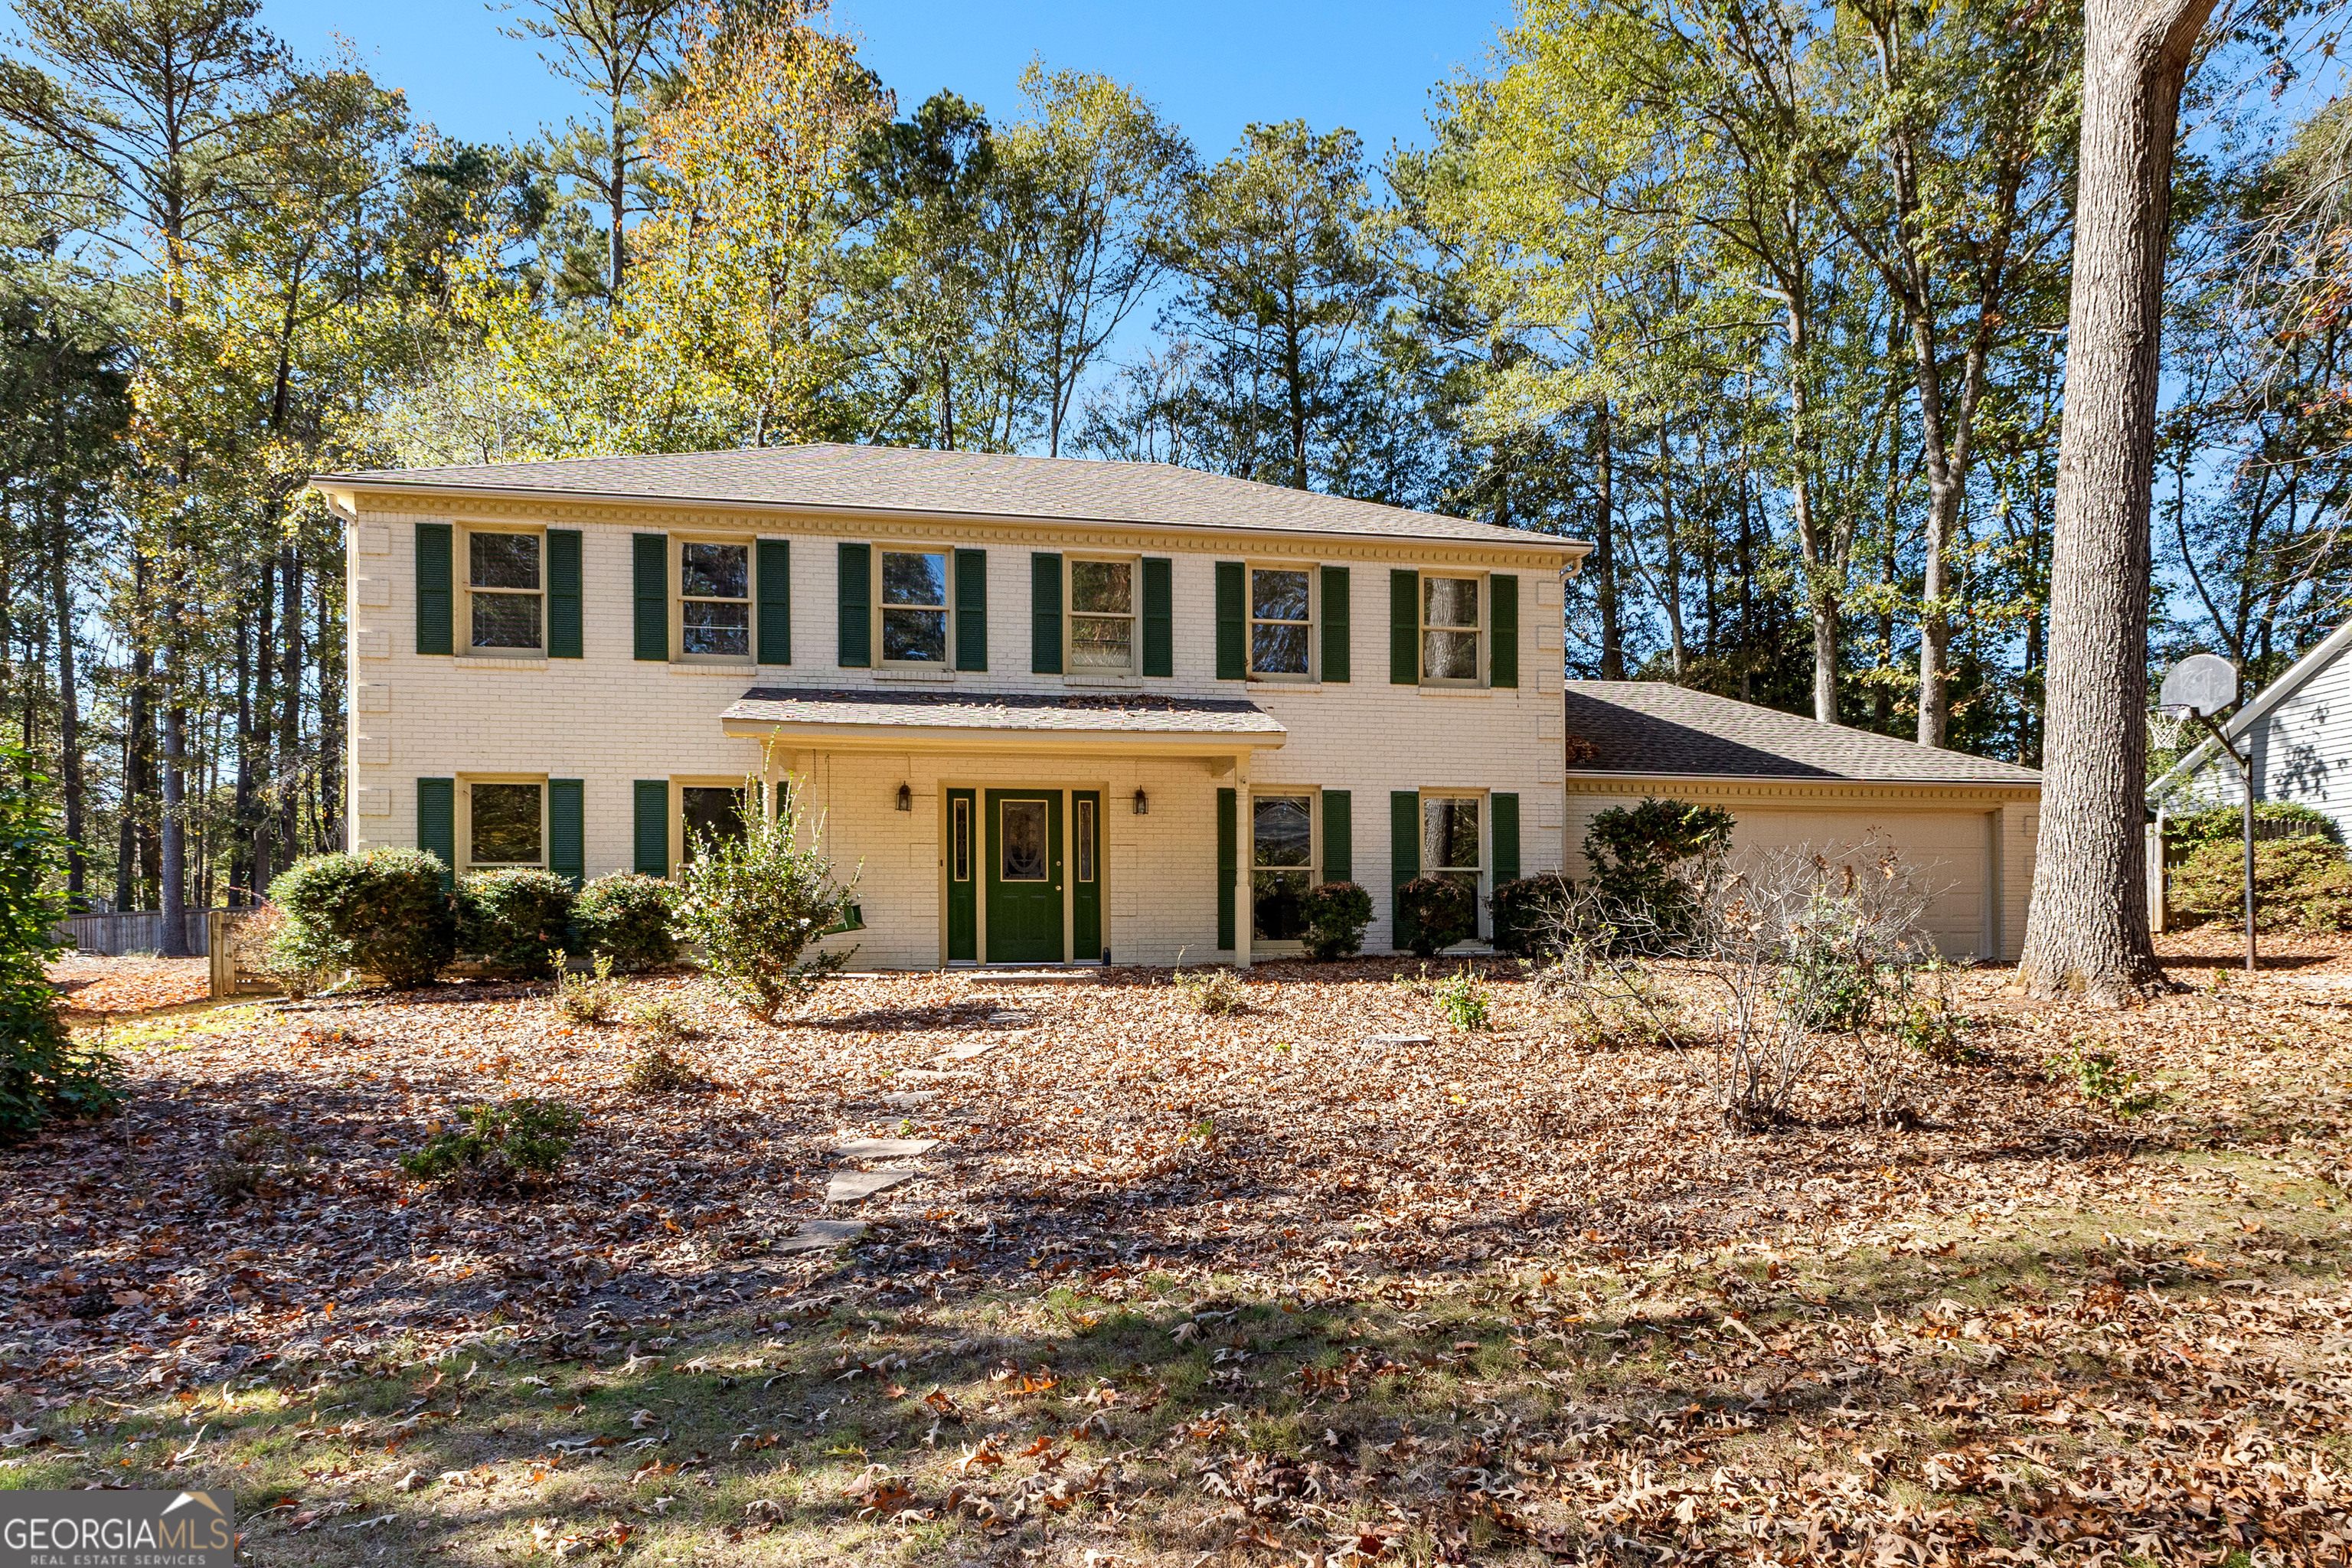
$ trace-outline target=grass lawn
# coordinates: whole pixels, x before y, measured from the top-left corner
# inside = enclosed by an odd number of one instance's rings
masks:
[[[629,1087],[649,1041],[630,1025],[567,1025],[537,986],[461,984],[405,994],[182,1008],[101,1023],[132,1073],[127,1113],[0,1154],[0,1487],[222,1485],[235,1491],[250,1560],[331,1564],[608,1554],[652,1564],[831,1562],[1018,1564],[1656,1562],[2344,1563],[2350,1549],[2347,1104],[2352,1097],[2352,957],[2344,942],[2304,939],[2256,978],[2226,977],[2227,937],[2173,944],[2183,994],[2111,1015],[2021,1002],[1998,969],[1962,977],[1963,1048],[1916,1069],[1908,1129],[1867,1126],[1835,1060],[1782,1131],[1726,1132],[1686,1054],[1589,1040],[1499,968],[1488,1028],[1461,1032],[1389,961],[1260,967],[1234,1015],[1202,1016],[1161,971],[1115,970],[1080,985],[1013,986],[984,974],[846,978],[782,1027],[758,1026],[694,978],[632,982],[685,1014],[694,1084],[656,1092]],[[566,1100],[589,1119],[570,1163],[536,1191],[458,1193],[411,1182],[394,1163],[468,1106],[525,1094]],[[2043,1064],[2063,1051],[2107,1048],[2160,1104],[2120,1119]],[[825,1202],[829,1181],[882,1167],[919,1173],[858,1204]],[[792,1249],[817,1218],[866,1222],[849,1246]],[[860,1137],[930,1142],[916,1154],[839,1153]]]

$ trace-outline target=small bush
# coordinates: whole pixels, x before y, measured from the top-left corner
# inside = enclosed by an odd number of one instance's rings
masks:
[[[1465,881],[1437,877],[1423,877],[1406,882],[1396,894],[1402,941],[1415,955],[1426,959],[1444,949],[1475,934],[1476,899],[1475,890]]]
[[[2341,931],[2352,928],[2352,864],[2342,847],[2327,837],[2307,837],[2257,841],[2254,873],[2257,930]],[[2210,839],[2200,842],[2171,876],[2168,903],[2185,924],[2210,921],[2242,928],[2244,883],[2242,839]]]
[[[1727,847],[1736,818],[1726,809],[1670,799],[1645,798],[1639,805],[1601,810],[1591,819],[1582,846],[1597,897],[1627,932],[1643,932],[1642,941],[1654,948],[1688,934],[1696,908],[1686,879],[1677,875],[1677,868],[1696,858],[1719,853]]]
[[[480,1191],[509,1186],[524,1176],[541,1179],[552,1176],[571,1149],[584,1119],[578,1110],[560,1101],[521,1096],[499,1106],[482,1105],[460,1113],[455,1127],[434,1133],[423,1148],[399,1158],[401,1168],[417,1180],[448,1182]]]
[[[678,947],[672,929],[677,889],[665,880],[632,872],[616,872],[589,880],[580,891],[572,909],[572,925],[583,952],[610,957],[616,970],[629,973],[675,963]]]
[[[612,1018],[625,987],[612,977],[613,961],[609,955],[600,955],[594,960],[593,975],[569,973],[564,954],[557,953],[558,973],[550,1003],[559,1016],[576,1025],[600,1025]]]
[[[629,1089],[639,1093],[659,1093],[673,1092],[695,1087],[704,1081],[702,1075],[685,1060],[661,1047],[656,1047],[632,1063],[626,1082]]]
[[[2119,1120],[2127,1120],[2162,1105],[2162,1094],[2140,1089],[2137,1074],[2122,1067],[2114,1050],[2092,1048],[2088,1041],[2079,1038],[2070,1041],[2066,1048],[2052,1057],[2046,1065],[2053,1075],[2074,1082],[2087,1102],[2101,1108]]]
[[[29,1137],[50,1121],[98,1116],[113,1109],[122,1100],[121,1073],[114,1059],[100,1048],[77,1047],[58,1013],[56,994],[46,976],[46,966],[60,947],[52,931],[67,912],[66,900],[52,890],[52,873],[62,865],[68,842],[53,826],[42,793],[49,781],[31,770],[31,758],[21,747],[0,742],[0,771],[25,783],[0,789],[0,1143]]]
[[[1467,1032],[1486,1029],[1490,1019],[1492,1001],[1491,994],[1475,974],[1465,969],[1434,987],[1437,1005],[1457,1030]]]
[[[543,978],[551,973],[563,947],[576,894],[567,880],[552,873],[530,867],[468,873],[457,883],[458,951],[480,956],[495,970],[527,979]]]
[[[1363,931],[1373,917],[1373,905],[1370,893],[1350,880],[1321,883],[1308,889],[1301,900],[1301,913],[1307,926],[1304,944],[1308,954],[1320,962],[1355,955],[1360,949]]]
[[[687,1015],[677,1003],[667,997],[653,997],[635,1004],[626,1012],[624,1020],[648,1038],[657,1041],[675,1041],[686,1037],[691,1031]]]
[[[2167,820],[2167,837],[2194,842],[2225,840],[2243,846],[2242,805],[2219,805]],[[2309,836],[2341,844],[2342,831],[2334,819],[2310,806],[2297,802],[2257,802],[2255,805],[2256,825],[2292,825],[2306,829]]]
[[[846,887],[834,880],[832,863],[822,850],[822,825],[803,836],[799,808],[789,804],[782,813],[753,812],[741,837],[704,841],[679,872],[678,928],[701,948],[701,963],[761,1022],[773,1022],[784,1004],[808,995],[822,977],[843,969],[855,949],[830,952],[803,962],[808,948],[841,923],[855,894],[855,877]],[[750,780],[746,793],[759,799],[758,780]]]
[[[1560,872],[1549,872],[1502,883],[1488,900],[1493,921],[1493,945],[1500,952],[1526,957],[1538,957],[1574,899],[1575,888],[1571,879]]]
[[[1245,1010],[1244,991],[1238,977],[1230,968],[1215,967],[1188,973],[1181,968],[1181,952],[1172,980],[1193,1010],[1211,1016],[1229,1016]]]
[[[395,990],[427,985],[457,952],[457,920],[454,900],[443,883],[447,871],[436,856],[420,850],[383,847],[353,854],[339,852],[305,858],[272,880],[269,898],[285,914],[287,922],[272,944],[272,962],[316,973],[355,969],[376,975]]]

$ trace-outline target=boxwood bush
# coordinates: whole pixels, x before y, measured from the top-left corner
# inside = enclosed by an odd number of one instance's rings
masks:
[[[457,885],[458,951],[481,956],[494,969],[526,978],[543,978],[552,972],[557,953],[565,949],[576,894],[567,879],[537,868],[508,868],[467,874]]]
[[[673,927],[677,890],[665,880],[632,872],[615,872],[589,880],[579,893],[572,909],[572,926],[582,952],[610,958],[615,969],[630,973],[676,963],[677,947]]]
[[[1397,890],[1397,901],[1402,939],[1412,952],[1424,959],[1476,933],[1476,897],[1475,889],[1464,881],[1426,875],[1407,882]]]
[[[335,852],[300,859],[273,880],[268,895],[288,918],[274,949],[280,963],[315,972],[352,969],[373,973],[397,990],[426,985],[455,954],[457,924],[454,900],[445,886],[446,868],[436,856],[415,848],[380,847],[353,853]]]
[[[1372,919],[1373,906],[1370,894],[1355,882],[1343,880],[1321,883],[1309,889],[1301,900],[1301,913],[1307,926],[1304,941],[1307,954],[1322,962],[1349,956],[1360,951],[1363,931]]]
[[[2258,840],[2254,847],[2257,930],[2336,931],[2352,929],[2352,863],[2342,846],[2326,837]],[[2245,884],[2242,838],[2210,838],[2199,843],[2170,875],[2168,897],[2171,910],[2188,923],[2210,921],[2242,928]]]
[[[1493,944],[1498,951],[1532,958],[1544,944],[1549,932],[1567,909],[1575,890],[1572,880],[1561,872],[1546,872],[1500,884],[1488,900],[1493,918]]]

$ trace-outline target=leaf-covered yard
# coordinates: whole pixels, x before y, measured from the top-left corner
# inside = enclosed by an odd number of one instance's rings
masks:
[[[1498,967],[1493,1028],[1461,1034],[1387,962],[1259,968],[1236,1015],[1202,1016],[1159,971],[1026,985],[983,974],[846,978],[784,1027],[759,1027],[693,978],[635,981],[631,998],[670,995],[696,1026],[677,1050],[706,1081],[660,1093],[628,1087],[647,1042],[630,1025],[566,1025],[539,986],[457,984],[404,995],[167,1009],[104,1024],[133,1072],[129,1112],[0,1157],[0,1486],[222,1484],[235,1489],[254,1561],[342,1563],[611,1553],[656,1563],[851,1561],[1095,1563],[1487,1561],[2344,1561],[2352,1534],[2347,1460],[2346,1110],[2352,1090],[2352,954],[2315,938],[2252,981],[2228,974],[2228,939],[2174,944],[2183,994],[2116,1015],[2019,1003],[1997,969],[1963,977],[1964,1059],[1927,1069],[1909,1131],[1869,1127],[1832,1079],[1780,1133],[1730,1134],[1675,1050],[1573,1043],[1530,990]],[[588,1114],[574,1157],[544,1192],[461,1196],[410,1182],[394,1163],[467,1107],[529,1093]],[[2120,1121],[2043,1063],[2086,1037],[2166,1098]],[[882,1167],[919,1173],[858,1205],[825,1203],[834,1177]],[[853,1246],[789,1250],[817,1218],[866,1222]],[[852,1139],[932,1141],[923,1152],[837,1153]]]

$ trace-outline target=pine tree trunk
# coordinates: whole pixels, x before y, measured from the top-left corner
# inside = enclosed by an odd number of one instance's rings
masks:
[[[69,571],[70,531],[61,498],[55,503],[51,543],[51,584],[58,635],[60,766],[66,834],[68,840],[67,889],[71,912],[81,913],[86,908],[87,852],[84,847],[84,776],[74,624],[74,605]]]
[[[1598,404],[1595,427],[1597,505],[1596,535],[1592,562],[1596,575],[1595,592],[1601,626],[1600,678],[1606,680],[1623,680],[1625,676],[1617,579],[1614,564],[1612,437],[1610,405],[1605,398]]]
[[[2082,130],[2061,461],[2053,538],[2042,833],[2020,980],[2031,994],[2116,1002],[2165,985],[2150,939],[2144,876],[2147,621],[2151,574],[2150,500],[2171,162],[2181,86],[2213,0],[2087,0]]]

